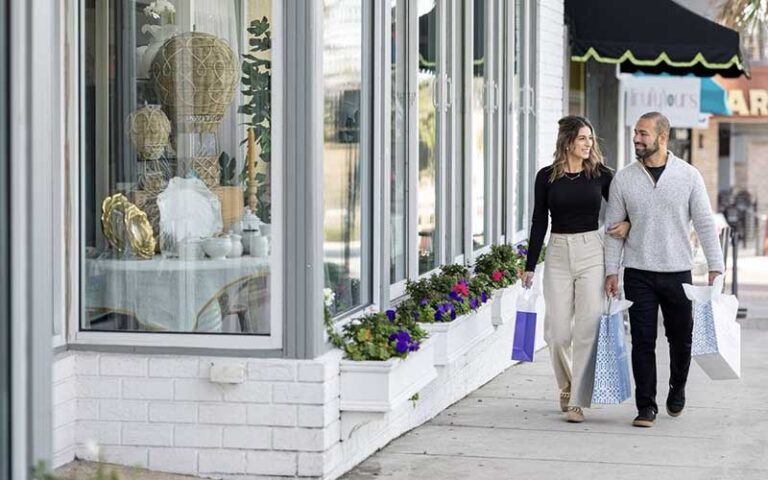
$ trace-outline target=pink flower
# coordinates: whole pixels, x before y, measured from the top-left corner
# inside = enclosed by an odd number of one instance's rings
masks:
[[[452,287],[452,291],[462,295],[466,297],[468,297],[470,293],[467,284],[463,281],[459,281]]]
[[[505,271],[501,270],[496,270],[491,274],[491,279],[495,282],[500,282],[504,276]]]

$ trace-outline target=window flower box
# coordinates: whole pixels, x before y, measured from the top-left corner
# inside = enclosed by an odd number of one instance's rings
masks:
[[[492,311],[491,305],[486,304],[478,309],[461,316],[450,322],[424,323],[420,324],[428,333],[435,343],[435,365],[443,366],[452,362],[468,351],[483,339],[492,333],[494,329],[491,317]]]
[[[341,411],[388,412],[417,393],[438,376],[434,366],[435,340],[429,339],[421,343],[417,351],[410,353],[405,359],[394,358],[384,361],[364,361],[342,360],[340,366],[340,407]]]

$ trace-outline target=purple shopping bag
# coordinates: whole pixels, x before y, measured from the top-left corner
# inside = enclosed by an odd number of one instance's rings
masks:
[[[512,352],[511,359],[520,361],[529,362],[533,362],[536,328],[536,306],[537,294],[526,290],[518,299]]]

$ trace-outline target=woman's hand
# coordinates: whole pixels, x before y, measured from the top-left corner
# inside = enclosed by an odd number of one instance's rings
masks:
[[[626,238],[631,228],[631,224],[627,221],[623,221],[618,223],[617,223],[610,227],[607,232],[612,238],[617,239],[622,239]]]
[[[530,271],[526,271],[521,275],[521,279],[522,285],[524,288],[528,289],[532,287],[534,276],[534,272]]]

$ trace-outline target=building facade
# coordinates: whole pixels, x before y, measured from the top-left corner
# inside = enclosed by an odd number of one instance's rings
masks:
[[[323,318],[326,304],[336,329],[369,310],[385,310],[404,298],[406,282],[428,276],[447,263],[470,265],[493,245],[526,240],[535,170],[551,161],[559,118],[564,114],[566,53],[562,0],[316,0],[64,0],[12,1],[1,41],[9,41],[10,58],[0,57],[9,95],[1,101],[0,146],[10,160],[0,174],[8,199],[1,214],[10,281],[0,300],[11,313],[0,338],[9,347],[10,369],[0,376],[4,396],[0,405],[0,448],[12,449],[0,466],[20,479],[39,458],[59,467],[76,457],[221,478],[301,477],[336,478],[395,437],[425,421],[508,367],[512,328],[507,323],[489,331],[464,353],[442,365],[417,402],[401,401],[385,412],[345,410],[340,399],[341,352],[327,342]]]

